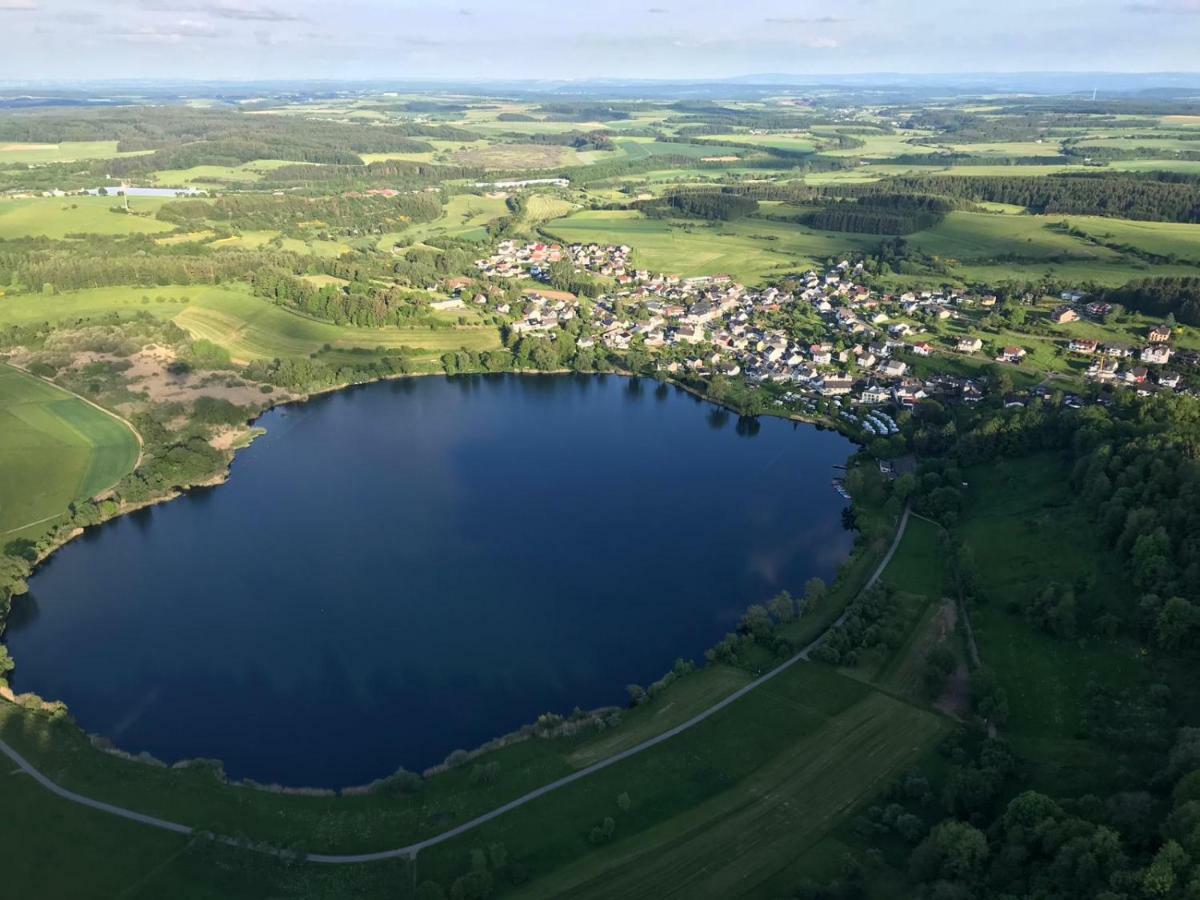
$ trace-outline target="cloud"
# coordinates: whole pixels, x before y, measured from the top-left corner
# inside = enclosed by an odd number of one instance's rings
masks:
[[[647,13],[654,15],[662,15],[667,14],[671,11],[669,9],[661,7],[651,7],[646,10]]]
[[[142,8],[153,11],[199,13],[219,18],[243,21],[281,22],[304,21],[303,17],[293,12],[260,3],[254,0],[173,0],[140,0]]]
[[[440,47],[445,46],[446,41],[417,35],[407,35],[398,37],[396,41],[400,46],[417,49]]]
[[[1127,3],[1124,8],[1127,12],[1140,14],[1163,15],[1195,15],[1200,14],[1200,0],[1137,0],[1137,2]]]
[[[769,17],[764,19],[765,23],[773,25],[801,25],[824,24],[833,24],[843,21],[841,18],[830,15],[815,17]]]
[[[124,41],[135,43],[158,44],[178,44],[195,39],[212,39],[226,36],[229,32],[210,23],[191,19],[182,19],[162,25],[148,26],[126,29],[114,29],[108,33]]]
[[[39,7],[38,3],[33,0],[0,0],[0,12],[36,11]]]

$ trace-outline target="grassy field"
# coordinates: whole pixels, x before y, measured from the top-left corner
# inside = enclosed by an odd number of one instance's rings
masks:
[[[1086,590],[1078,591],[1080,634],[1090,634],[1090,622],[1105,611],[1121,609],[1131,588],[1125,581],[1119,561],[1106,551],[1084,512],[1076,506],[1064,463],[1048,455],[977,467],[968,472],[970,507],[963,526],[963,536],[974,553],[986,598],[971,614],[984,663],[995,670],[1008,694],[1011,715],[1007,729],[1016,735],[1043,741],[1070,741],[1078,736],[1085,686],[1093,679],[1119,688],[1137,684],[1143,672],[1134,648],[1093,636],[1076,642],[1060,640],[1038,631],[1009,609],[1021,605],[1050,582],[1087,584]]]
[[[547,232],[567,242],[595,242],[631,245],[636,251],[638,264],[651,270],[688,276],[727,273],[748,284],[755,284],[775,274],[803,269],[830,256],[842,255],[858,247],[874,247],[879,239],[866,236],[820,232],[797,224],[755,219],[746,219],[721,224],[681,223],[673,220],[649,219],[634,211],[583,211],[546,224]]]
[[[699,159],[708,157],[730,155],[743,156],[747,153],[745,147],[734,147],[721,144],[717,138],[706,139],[704,144],[690,144],[656,141],[650,138],[620,138],[614,142],[624,159],[637,160],[657,156],[683,156]],[[609,153],[598,157],[598,159],[612,158],[613,154]]]
[[[723,144],[737,144],[806,153],[815,151],[816,145],[812,137],[806,134],[770,134],[726,133],[727,134],[705,135],[704,143]],[[710,152],[706,155],[716,155]]]
[[[1180,260],[1200,264],[1200,224],[1137,221],[1091,216],[1066,216],[1061,219],[1071,226],[1081,230],[1100,243],[1131,246],[1142,252],[1163,256],[1174,255]]]
[[[197,184],[212,183],[227,183],[239,185],[249,185],[257,182],[271,169],[298,164],[288,160],[257,160],[237,166],[201,165],[185,169],[171,170],[161,170],[153,174],[154,184],[171,187],[185,187]]]
[[[471,194],[460,194],[454,196],[445,204],[442,215],[434,221],[414,225],[403,231],[385,234],[376,242],[380,250],[390,250],[398,240],[421,241],[432,237],[445,236],[463,238],[469,240],[483,240],[487,235],[485,225],[509,213],[505,200],[500,197],[489,197]]]
[[[302,240],[298,238],[281,237],[280,232],[269,230],[245,231],[238,235],[213,241],[209,245],[215,248],[230,247],[248,249],[256,249],[277,240],[281,249],[303,255],[313,255],[334,258],[352,250],[349,245],[340,241],[315,239]]]
[[[949,264],[959,278],[1004,280],[1019,276],[1039,276],[1047,271],[1074,280],[1116,284],[1149,274],[1198,274],[1192,259],[1200,263],[1200,226],[1141,222],[1094,217],[1017,215],[1015,208],[986,212],[952,212],[936,227],[907,237],[910,246]],[[800,210],[767,204],[761,217],[721,223],[644,218],[640,213],[624,210],[587,210],[545,223],[546,230],[561,240],[625,244],[635,247],[639,264],[653,270],[684,275],[727,273],[749,284],[877,246],[876,236],[820,231],[774,218]],[[1135,253],[1103,245],[1126,246],[1143,251],[1175,254],[1179,261],[1175,265],[1153,267]],[[1085,231],[1090,238],[1068,234],[1064,222]]]
[[[0,143],[0,167],[11,164],[42,164],[72,162],[78,160],[103,159],[138,155],[153,151],[118,152],[118,141],[71,141],[54,144],[24,143]]]
[[[126,287],[97,289],[50,296],[25,296],[0,299],[0,324],[19,324],[100,315],[110,312],[148,312],[158,317],[171,319],[195,337],[208,339],[226,348],[237,361],[306,356],[322,349],[327,344],[336,348],[363,347],[382,350],[406,347],[436,355],[461,348],[480,350],[500,347],[498,330],[489,326],[457,328],[356,328],[312,320],[255,297],[241,286],[164,286],[146,290]],[[170,303],[157,303],[159,296],[170,298]]]
[[[71,501],[96,495],[110,487],[133,468],[139,452],[138,440],[127,425],[63,390],[6,365],[0,364],[0,536],[62,513]]]
[[[1119,261],[1121,256],[1116,251],[1094,246],[1052,228],[1065,217],[1023,216],[958,211],[948,214],[943,222],[934,228],[911,235],[909,241],[915,248],[940,258],[966,261],[997,258],[1003,256],[1032,260],[1043,260],[1068,257],[1100,263]]]
[[[137,215],[111,211],[122,204],[120,199],[109,197],[73,196],[60,198],[0,199],[0,238],[43,237],[62,239],[73,234],[115,235],[140,233],[153,234],[170,232],[176,227],[151,217],[164,202],[164,198],[130,198],[130,207]]]
[[[884,159],[907,154],[935,152],[936,148],[912,143],[912,136],[896,134],[881,134],[877,135],[854,135],[853,137],[864,142],[864,147],[834,148],[822,151],[823,155],[830,156],[869,159]]]
[[[569,896],[573,898],[679,896],[695,897],[772,896],[788,878],[798,854],[829,831],[848,811],[918,759],[948,727],[942,719],[878,693],[856,690],[830,673],[804,667],[787,673],[754,695],[726,721],[714,721],[710,729],[721,729],[721,741],[707,740],[702,725],[686,749],[686,766],[674,766],[680,750],[653,751],[630,772],[622,765],[600,774],[586,786],[593,803],[624,791],[637,798],[628,814],[618,816],[618,841],[587,853],[577,863],[536,882],[522,897]],[[577,798],[558,797],[558,810],[533,808],[525,815],[564,825],[534,859],[553,865],[555,855],[573,860],[580,855],[587,820],[583,809],[572,815],[565,804]],[[521,811],[482,837],[514,845]],[[662,808],[682,792],[694,793],[699,802],[667,818]],[[711,790],[734,773],[740,774],[736,790]],[[699,780],[689,772],[705,773]]]
[[[954,152],[984,157],[993,156],[1018,157],[1057,156],[1060,152],[1059,144],[1053,140],[1039,141],[987,142],[938,145]]]

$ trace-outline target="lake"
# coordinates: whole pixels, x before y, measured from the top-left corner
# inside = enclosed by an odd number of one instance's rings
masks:
[[[744,420],[671,386],[613,376],[480,376],[406,379],[363,386],[268,412],[259,422],[268,432],[236,458],[229,482],[94,528],[56,554],[31,580],[31,594],[15,601],[6,639],[17,664],[14,687],[66,702],[80,725],[131,752],[146,751],[168,762],[193,757],[221,759],[231,777],[286,784],[335,787],[364,783],[404,767],[417,771],[534,720],[541,713],[625,703],[627,683],[649,684],[679,657],[696,658],[734,626],[744,608],[786,588],[798,594],[810,576],[831,579],[853,545],[831,480],[854,446],[836,433],[777,419]]]

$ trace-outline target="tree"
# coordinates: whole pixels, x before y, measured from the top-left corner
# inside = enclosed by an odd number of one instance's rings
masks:
[[[796,618],[796,604],[789,592],[785,590],[776,595],[767,603],[767,608],[776,621],[782,624],[790,622]]]
[[[813,577],[808,580],[805,585],[804,602],[804,609],[806,612],[819,606],[824,599],[827,593],[827,587],[823,579],[817,577]]]
[[[494,886],[493,877],[489,871],[476,869],[456,879],[451,887],[450,896],[451,900],[485,900],[492,895]]]
[[[1156,645],[1164,649],[1173,650],[1184,646],[1200,621],[1200,609],[1182,597],[1171,597],[1166,601],[1156,619],[1154,633]]]
[[[740,622],[741,629],[754,636],[756,640],[764,640],[769,637],[773,629],[774,624],[766,607],[760,604],[754,604],[747,609]]]
[[[928,653],[925,658],[923,677],[926,693],[931,697],[936,697],[941,694],[945,686],[947,678],[957,666],[957,661],[952,651],[944,641],[934,646]]]
[[[417,888],[415,894],[416,900],[446,900],[446,893],[442,886],[436,882],[427,880],[421,883]]]
[[[1186,853],[1178,843],[1172,840],[1163,845],[1143,874],[1141,885],[1143,893],[1148,897],[1155,898],[1166,897],[1172,894],[1180,877],[1186,869],[1190,861]]]
[[[964,822],[949,820],[936,826],[914,851],[910,859],[910,870],[915,880],[924,881],[943,879],[973,883],[979,878],[989,854],[989,849],[986,837],[980,830]]]

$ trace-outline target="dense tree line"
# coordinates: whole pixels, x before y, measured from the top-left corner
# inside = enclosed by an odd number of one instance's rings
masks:
[[[292,232],[302,226],[365,234],[400,231],[412,223],[431,221],[442,214],[440,194],[422,192],[388,197],[369,195],[339,195],[311,197],[293,195],[241,194],[221,196],[213,200],[186,199],[164,203],[157,214],[159,219],[192,228],[208,220],[230,223],[240,228],[274,230]]]
[[[217,109],[197,109],[174,106],[148,106],[71,112],[43,111],[13,113],[0,116],[0,141],[47,143],[78,141],[117,140],[121,151],[159,150],[188,144],[230,142],[260,143],[276,148],[291,146],[298,151],[320,148],[351,153],[400,151],[412,145],[412,138],[433,138],[447,140],[477,140],[478,134],[456,127],[415,123],[376,125],[351,124],[285,115],[264,115]],[[304,158],[286,155],[274,158]]]
[[[599,150],[604,151],[611,151],[615,149],[609,134],[603,131],[572,131],[568,132],[550,132],[530,134],[514,133],[510,135],[523,143],[528,143],[546,145],[565,146],[582,151]]]
[[[336,324],[363,327],[409,324],[424,320],[429,324],[438,324],[437,320],[429,318],[428,295],[397,287],[383,288],[369,283],[357,282],[344,286],[330,284],[318,286],[283,269],[272,267],[259,270],[251,274],[250,283],[256,295],[314,317],[330,321]]]
[[[962,152],[949,152],[935,151],[926,153],[904,153],[888,158],[886,163],[896,165],[965,166],[978,166],[981,161],[980,156]],[[1033,156],[1016,155],[987,157],[987,166],[1036,166],[1074,164],[1079,164],[1081,160],[1073,156],[1058,154],[1053,155]]]
[[[903,235],[933,227],[942,221],[946,213],[953,208],[952,204],[938,197],[906,194],[875,194],[855,200],[835,201],[818,210],[804,215],[801,219],[811,227],[823,230],[871,234]]]
[[[165,252],[165,248],[145,249],[129,249],[122,243],[90,242],[84,245],[58,246],[46,249],[9,251],[0,242],[0,286],[12,291],[58,291],[118,285],[148,286],[174,284],[214,284],[243,278],[262,267],[293,260],[291,254],[280,252],[237,250],[197,250],[195,245],[178,245]]]
[[[912,896],[934,900],[958,898],[1103,898],[1115,900],[1192,897],[1200,887],[1200,737],[1192,696],[1178,698],[1165,682],[1120,689],[1093,679],[1083,689],[1079,737],[1106,747],[1120,764],[1110,778],[1077,783],[1060,797],[1018,788],[1027,781],[1022,762],[1003,742],[966,728],[941,748],[946,768],[936,785],[914,775],[901,779],[854,824],[864,841],[901,842]],[[1089,509],[1098,534],[1120,562],[1133,589],[1118,608],[1084,612],[1088,579],[1046,582],[1011,603],[1033,628],[1067,642],[1126,633],[1151,652],[1146,671],[1159,675],[1179,671],[1184,685],[1200,646],[1200,400],[1186,395],[1159,395],[1148,398],[1122,393],[1109,405],[1072,410],[1051,402],[1017,409],[964,411],[958,429],[944,430],[954,420],[916,410],[905,432],[922,448],[923,462],[914,486],[918,501],[960,482],[962,467],[1049,450],[1071,462],[1074,501]],[[969,547],[950,536],[946,556],[951,578],[961,598],[985,601],[989,585],[980,582]],[[971,677],[971,703],[979,716],[1003,725],[1008,702],[992,673],[980,668]],[[838,882],[802,885],[799,897],[849,897],[879,850],[847,863]],[[936,515],[953,527],[957,517],[948,511]]]
[[[848,194],[895,193],[928,194],[965,200],[1005,203],[1026,207],[1036,213],[1062,213],[1119,217],[1137,220],[1200,223],[1200,186],[1191,182],[1167,181],[1153,175],[1077,173],[1036,177],[1011,177],[1007,176],[967,177],[932,176],[894,178],[873,185],[841,186],[840,190]]]
[[[720,191],[673,191],[659,198],[635,202],[632,206],[652,218],[681,217],[725,221],[732,221],[758,212],[758,202],[753,198]]]
[[[1174,316],[1178,321],[1188,325],[1200,325],[1200,276],[1140,279],[1120,287],[1102,289],[1096,299],[1121,305],[1128,309],[1156,316]]]
[[[548,121],[573,122],[596,122],[626,120],[632,118],[631,108],[615,105],[600,101],[555,101],[541,104],[534,111]]]

